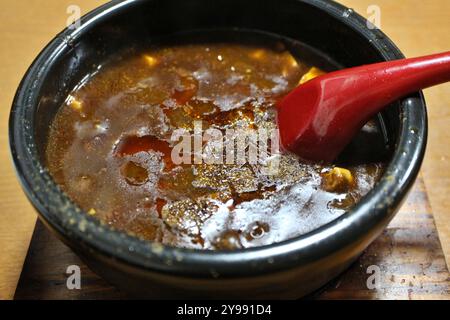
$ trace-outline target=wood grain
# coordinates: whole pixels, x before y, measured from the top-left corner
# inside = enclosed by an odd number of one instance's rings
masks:
[[[450,289],[450,276],[442,250],[422,177],[419,177],[407,200],[399,212],[379,238],[371,245],[357,262],[345,273],[317,297],[321,299],[407,299],[413,300],[432,299],[449,299]],[[378,266],[381,272],[380,283],[378,288],[374,290],[368,290],[366,284],[369,275],[367,271],[369,266]]]
[[[12,98],[22,76],[37,54],[51,38],[64,28],[67,17],[66,8],[72,4],[78,4],[83,14],[102,4],[105,0],[17,0],[3,3],[0,13],[0,58],[2,62],[0,82],[0,160],[2,164],[0,179],[0,210],[2,217],[0,224],[0,299],[8,299],[13,297],[14,292],[35,224],[35,214],[19,187],[11,165],[7,143],[7,121]],[[390,0],[341,0],[339,1],[367,17],[367,6],[374,4],[380,6],[382,15],[382,28],[394,41],[407,56],[426,54],[439,51],[450,50],[450,0],[435,0],[431,1],[413,0],[394,1]],[[426,91],[430,120],[430,134],[429,145],[423,170],[438,228],[447,257],[450,262],[450,196],[450,149],[447,145],[450,134],[450,85],[444,85]]]
[[[371,245],[357,262],[336,280],[309,297],[315,299],[449,299],[450,289],[450,279],[434,223],[422,178],[420,178],[400,212],[380,237]],[[40,222],[36,226],[30,248],[15,296],[16,299],[120,299],[127,298],[126,294],[117,290],[89,270],[74,253],[46,230]],[[66,270],[69,265],[78,265],[81,269],[81,290],[68,290],[66,285],[67,277]],[[369,290],[366,285],[369,275],[367,270],[369,266],[378,266],[380,275],[377,289]]]

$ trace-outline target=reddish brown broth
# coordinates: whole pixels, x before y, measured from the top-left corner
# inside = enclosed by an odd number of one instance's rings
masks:
[[[271,176],[260,175],[259,164],[189,164],[175,165],[170,157],[174,142],[170,140],[171,133],[178,128],[192,129],[194,120],[202,120],[203,129],[211,127],[221,129],[275,127],[275,102],[303,80],[321,73],[293,56],[280,45],[276,50],[268,47],[230,43],[213,43],[161,47],[122,57],[113,63],[107,64],[71,93],[53,121],[49,134],[46,155],[49,170],[58,184],[81,208],[110,225],[144,239],[180,247],[211,249],[231,249],[259,246],[281,241],[303,234],[334,219],[344,213],[372,188],[382,172],[382,163],[355,165],[341,170],[333,167],[307,163],[289,154],[281,154],[278,173]]]

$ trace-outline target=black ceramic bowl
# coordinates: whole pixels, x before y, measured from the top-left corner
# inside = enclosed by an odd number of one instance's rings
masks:
[[[199,29],[234,28],[264,31],[298,40],[316,49],[346,67],[399,58],[403,55],[388,38],[378,30],[368,28],[365,20],[351,10],[328,0],[245,0],[165,0],[113,2],[93,11],[82,18],[81,27],[75,30],[65,30],[49,43],[33,63],[22,80],[15,97],[10,117],[10,145],[18,176],[26,194],[38,212],[41,220],[81,257],[97,273],[120,288],[142,297],[259,297],[296,298],[304,295],[323,285],[344,270],[374,240],[393,217],[418,173],[425,150],[427,130],[425,103],[420,93],[410,95],[387,109],[382,115],[388,137],[394,146],[386,172],[371,192],[349,212],[322,227],[300,237],[268,246],[229,252],[210,252],[174,248],[143,241],[110,229],[84,213],[62,193],[50,176],[42,161],[43,148],[50,122],[67,95],[82,78],[115,52],[141,41],[147,41],[178,32]]]

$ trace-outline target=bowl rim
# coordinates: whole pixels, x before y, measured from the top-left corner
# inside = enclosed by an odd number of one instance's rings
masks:
[[[399,110],[401,118],[399,129],[399,137],[391,160],[379,182],[356,206],[342,216],[316,229],[298,237],[269,245],[232,251],[208,251],[197,249],[182,249],[141,240],[110,228],[84,212],[63,193],[40,161],[33,135],[34,129],[34,116],[38,103],[38,91],[52,64],[74,41],[100,21],[128,6],[135,5],[143,0],[127,0],[107,3],[82,16],[80,27],[74,30],[65,29],[52,40],[40,53],[26,72],[16,92],[9,118],[9,140],[12,157],[18,178],[26,195],[38,212],[44,223],[56,232],[63,241],[82,250],[87,250],[101,259],[113,260],[135,268],[193,277],[227,277],[250,276],[292,268],[300,264],[316,261],[331,253],[336,252],[363,236],[370,230],[377,229],[372,241],[392,217],[416,178],[424,156],[427,137],[427,117],[425,103],[421,92],[410,95],[401,100]],[[367,28],[365,19],[350,9],[333,1],[319,0],[299,0],[336,18],[364,37],[381,55],[386,61],[405,57],[386,35],[379,30]]]

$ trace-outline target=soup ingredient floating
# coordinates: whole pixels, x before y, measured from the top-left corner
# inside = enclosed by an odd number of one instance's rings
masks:
[[[333,161],[367,121],[389,104],[408,94],[431,86],[450,81],[450,52],[418,58],[404,59],[362,66],[334,72],[317,77],[299,86],[278,103],[278,121],[281,143],[284,148],[306,159],[329,162]]]

